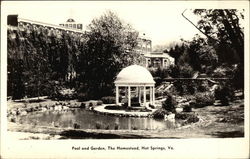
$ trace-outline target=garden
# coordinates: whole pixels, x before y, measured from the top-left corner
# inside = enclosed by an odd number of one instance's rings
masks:
[[[129,25],[122,22],[117,15],[109,11],[102,16],[93,20],[88,26],[89,32],[84,34],[71,33],[33,24],[19,24],[17,28],[9,27],[8,34],[7,97],[8,132],[13,133],[27,134],[23,139],[50,139],[81,138],[181,138],[204,137],[244,137],[244,48],[242,29],[230,15],[233,15],[240,18],[238,11],[234,10],[194,10],[194,14],[200,18],[199,28],[206,31],[209,38],[204,38],[197,35],[191,40],[187,41],[182,39],[180,43],[173,46],[168,46],[164,51],[175,59],[175,64],[165,68],[148,68],[155,81],[155,102],[142,107],[137,96],[131,98],[131,107],[128,107],[128,98],[125,90],[121,90],[121,105],[116,105],[114,80],[119,72],[124,68],[133,64],[143,65],[143,56],[133,51],[137,45],[138,32]],[[234,35],[227,35],[228,24],[236,25]],[[211,32],[217,30],[215,38]],[[226,29],[219,29],[223,24]],[[223,22],[219,21],[219,17],[225,20]],[[210,28],[203,25],[209,24]],[[151,98],[147,93],[147,99]],[[113,25],[108,25],[111,21]],[[36,136],[42,134],[40,138]]]

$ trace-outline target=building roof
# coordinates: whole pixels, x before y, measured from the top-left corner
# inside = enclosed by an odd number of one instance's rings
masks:
[[[66,21],[68,22],[75,22],[74,19],[71,18]]]
[[[131,65],[121,70],[117,76],[117,77],[114,83],[117,84],[132,84],[141,85],[154,84],[155,82],[150,72],[144,67],[137,65]]]
[[[172,57],[165,53],[161,52],[152,52],[148,54],[143,55],[146,57],[155,58],[167,58],[172,59]]]

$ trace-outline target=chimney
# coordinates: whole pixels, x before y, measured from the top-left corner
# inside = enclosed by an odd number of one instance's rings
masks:
[[[7,25],[16,26],[18,26],[18,15],[8,15],[7,18]]]

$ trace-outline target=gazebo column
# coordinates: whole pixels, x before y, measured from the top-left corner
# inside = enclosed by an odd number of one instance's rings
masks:
[[[152,103],[153,97],[153,96],[152,93],[153,95],[152,89],[153,91],[152,86],[150,86],[150,104],[154,104]]]
[[[118,106],[119,102],[119,86],[116,86],[116,103]]]
[[[144,86],[144,99],[143,97],[144,101],[144,105],[146,108],[146,86]]]
[[[139,91],[139,97],[138,95],[139,99],[139,103],[141,104],[141,87],[138,87]]]
[[[152,89],[154,90],[152,90],[153,96],[153,103],[152,103],[154,106],[155,102],[155,90],[154,85]]]
[[[132,87],[128,86],[128,107],[131,107],[131,88]]]

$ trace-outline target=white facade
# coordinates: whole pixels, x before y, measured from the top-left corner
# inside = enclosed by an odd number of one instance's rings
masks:
[[[146,62],[146,67],[149,68],[151,67],[156,68],[165,68],[169,67],[169,66],[174,64],[174,58],[173,58],[166,53],[160,52],[152,52],[144,55],[146,61],[145,64]]]

